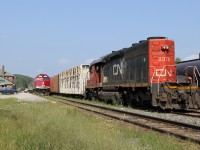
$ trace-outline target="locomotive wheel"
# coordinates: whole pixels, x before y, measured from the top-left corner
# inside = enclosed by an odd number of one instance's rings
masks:
[[[189,98],[187,94],[186,93],[182,93],[180,96],[180,108],[183,110],[187,110],[189,107]]]
[[[127,95],[123,93],[121,96],[123,103],[124,106],[128,106],[128,99]]]
[[[113,104],[122,105],[120,106],[124,105],[124,101],[122,97],[122,94],[118,95],[116,95],[110,100],[112,105]]]
[[[198,108],[200,108],[200,93],[196,93],[197,97],[196,96],[197,104]]]
[[[167,93],[167,105],[169,106],[166,106],[170,109],[173,109],[172,100],[172,95],[169,91],[169,93]]]
[[[192,99],[195,110],[196,109],[200,108],[200,97],[199,93],[193,93],[192,95]]]
[[[144,106],[144,104],[143,100],[144,98],[143,99],[144,96],[143,92],[139,91],[138,94],[138,102],[139,106]]]
[[[166,101],[160,101],[159,106],[162,110],[165,110],[166,108]]]
[[[138,94],[136,94],[138,93],[134,94],[133,99],[131,101],[131,106],[137,106],[138,104],[139,99],[138,98]]]
[[[162,93],[162,97],[160,97],[160,99],[158,101],[158,106],[163,110],[165,110],[167,105],[167,93]]]
[[[133,99],[132,101],[133,97],[133,94],[131,92],[127,92],[127,95],[126,93],[125,98],[126,104],[132,107],[133,106],[132,102],[133,104]]]
[[[89,93],[86,93],[88,99],[90,100],[94,100],[94,97],[92,93],[91,92],[87,92]]]

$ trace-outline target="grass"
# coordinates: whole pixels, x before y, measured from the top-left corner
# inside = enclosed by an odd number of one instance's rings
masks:
[[[73,107],[59,104],[49,101],[50,102],[30,103],[17,103],[15,99],[7,99],[1,100],[0,98],[0,149],[11,150],[20,149],[18,150],[45,149],[50,149],[54,150],[59,149],[77,149],[98,150],[102,149],[111,150],[123,150],[136,150],[145,149],[154,150],[160,149],[165,150],[176,149],[174,150],[191,149],[199,149],[199,146],[189,142],[182,143],[175,138],[168,136],[164,136],[151,131],[140,130],[137,128],[133,128],[128,126],[124,126],[123,123],[116,122],[97,117],[92,116],[84,112]]]
[[[96,105],[110,108],[114,108],[117,109],[115,108],[122,109],[123,108],[124,109],[128,109],[128,108],[132,109],[132,107],[130,106],[127,107],[127,106],[120,105],[115,103],[116,104],[108,104],[102,101],[94,100],[85,100],[78,98],[69,97],[61,96],[55,96],[55,95],[51,97],[58,98],[56,97],[64,99],[69,100],[77,101],[83,103]]]

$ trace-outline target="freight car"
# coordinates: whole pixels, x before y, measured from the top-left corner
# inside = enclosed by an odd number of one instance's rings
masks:
[[[52,77],[50,77],[50,84],[51,82],[50,87],[50,93],[54,94],[58,94],[59,92],[59,75],[59,74]]]
[[[83,64],[78,66],[77,66],[73,68],[66,70],[55,76],[50,78],[51,82],[51,93],[57,93],[70,96],[74,96],[83,97],[85,92],[85,87],[89,76],[89,65],[85,64]]]
[[[176,77],[176,73],[174,44],[174,40],[169,40],[165,37],[149,37],[147,39],[134,44],[133,43],[131,47],[122,49],[117,51],[113,51],[112,53],[102,57],[95,61],[90,64],[90,78],[87,83],[86,90],[86,94],[87,98],[91,99],[96,98],[105,101],[111,101],[114,99],[118,103],[126,105],[149,105],[159,107],[163,109],[183,109],[200,107],[200,105],[197,106],[192,102],[197,100],[198,87],[192,83],[178,83]]]
[[[192,96],[194,97],[192,103],[190,103],[196,107],[200,107],[200,58],[198,59],[196,59],[185,61],[180,62],[176,64],[177,70],[177,76],[178,82],[184,82],[184,81],[188,83],[196,84],[199,88],[198,92]]]
[[[187,79],[192,79],[192,82],[194,82],[198,84],[199,87],[200,85],[200,71],[199,73],[200,69],[200,57],[199,59],[195,59],[186,61],[179,62],[176,64],[177,70],[177,75],[179,76],[183,76],[187,77]],[[190,82],[188,80],[186,81]]]
[[[28,88],[29,91],[32,92],[36,93],[37,94],[49,95],[50,93],[50,79],[48,75],[46,74],[41,74],[37,75],[33,82],[31,82]]]

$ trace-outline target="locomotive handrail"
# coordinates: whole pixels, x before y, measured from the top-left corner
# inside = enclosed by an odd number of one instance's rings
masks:
[[[196,69],[199,76],[200,78],[200,73],[197,67],[195,65],[195,69]],[[197,86],[198,84],[198,77],[197,79]],[[195,74],[196,76],[196,71]]]
[[[158,79],[158,95],[160,91],[160,85],[159,84],[160,78],[164,70],[164,68],[169,67],[175,67],[175,65],[164,65]]]
[[[187,66],[187,68],[194,68],[197,72],[200,78],[200,73],[197,67],[195,66]],[[194,73],[197,83],[197,87],[199,82],[198,79],[195,71]]]
[[[197,67],[195,66],[186,66],[185,69],[184,69],[180,71],[185,71],[189,68],[194,68],[196,70],[195,72],[194,70],[194,72],[195,78],[197,82],[197,87],[199,82],[196,74],[196,72],[197,70],[197,72],[200,78],[200,73]],[[179,85],[181,85],[180,83]],[[191,82],[191,84],[192,84],[192,83]]]
[[[151,94],[152,92],[152,87],[153,81],[152,83],[155,72],[155,69],[157,67],[153,66],[149,66],[151,69],[151,67],[154,68],[154,70],[151,80]]]

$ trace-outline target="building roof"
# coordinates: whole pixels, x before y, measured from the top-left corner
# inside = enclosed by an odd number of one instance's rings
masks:
[[[9,81],[4,78],[0,77],[0,85],[12,85],[13,83]]]
[[[4,76],[14,76],[14,75],[6,71],[5,72]],[[2,69],[0,69],[0,77],[2,77]]]

